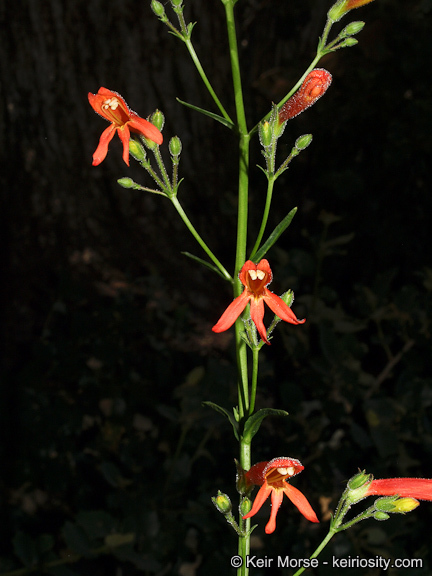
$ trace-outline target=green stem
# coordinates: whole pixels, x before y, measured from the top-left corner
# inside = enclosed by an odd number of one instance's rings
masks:
[[[250,259],[252,259],[258,250],[260,246],[267,224],[271,205],[274,183],[276,179],[273,173],[268,178],[268,182],[266,200],[264,211],[260,228],[256,242],[250,255]]]
[[[251,386],[251,395],[249,409],[249,416],[253,414],[255,407],[256,391],[257,387],[258,375],[258,366],[259,354],[261,347],[255,346],[252,351],[253,359],[252,367]]]
[[[243,288],[241,283],[238,279],[238,274],[246,259],[246,254],[248,219],[249,155],[250,135],[248,134],[242,88],[238,50],[234,12],[235,0],[222,0],[225,10],[233,85],[239,141],[238,211],[235,268],[234,297],[239,296]],[[240,336],[244,329],[242,320],[238,319],[235,324],[236,348],[238,371],[239,376],[238,381],[239,415],[242,420],[249,411],[249,385],[246,344]],[[240,518],[239,525],[245,535],[239,537],[238,552],[244,562],[237,572],[239,576],[247,576],[249,572],[246,562],[250,549],[250,519],[244,520]],[[240,463],[243,469],[249,470],[251,466],[251,448],[249,443],[245,443],[244,439],[240,436]]]
[[[334,535],[335,535],[336,531],[332,529],[331,528],[329,532],[327,535],[318,547],[310,557],[310,559],[316,558],[321,552],[324,548],[329,542]],[[292,576],[298,576],[304,572],[307,568],[306,567],[302,567]]]
[[[162,158],[159,147],[155,145],[153,151],[156,161],[165,184],[164,188],[168,190],[172,190],[172,186]]]
[[[189,37],[183,39],[200,76],[219,110],[225,119],[233,124],[232,120],[217,96],[211,84],[206,75]]]
[[[175,196],[171,196],[170,199],[178,213],[187,227],[198,243],[205,252],[220,271],[226,279],[232,282],[233,280],[231,276],[225,268],[221,263],[216,257],[198,233],[193,225],[190,221],[183,209],[177,197]]]
[[[329,33],[332,26],[333,22],[328,19],[324,28],[323,33],[317,48],[317,53],[311,63],[302,76],[295,85],[289,93],[278,103],[276,107],[279,108],[295,93],[302,84],[305,78],[316,65],[319,61],[326,53],[326,44]],[[269,119],[273,111],[270,111],[263,119],[254,126],[250,132],[250,135],[254,134],[258,129],[260,123],[265,120]]]

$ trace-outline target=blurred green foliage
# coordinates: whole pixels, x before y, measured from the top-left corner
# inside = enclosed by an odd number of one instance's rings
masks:
[[[234,356],[230,334],[214,335],[210,329],[232,296],[223,282],[178,253],[197,250],[164,201],[120,189],[115,181],[124,174],[143,179],[136,167],[126,172],[115,144],[101,168],[91,168],[91,155],[103,126],[86,103],[86,93],[104,85],[120,91],[142,116],[158,106],[167,114],[167,134],[178,133],[184,142],[182,194],[192,219],[227,266],[231,263],[235,221],[235,165],[226,165],[226,152],[236,154],[223,128],[196,117],[175,103],[175,96],[198,104],[206,98],[186,57],[153,17],[148,6],[125,1],[80,0],[76,3],[56,2],[18,16],[6,5],[0,16],[8,22],[3,49],[2,86],[8,86],[0,121],[2,130],[1,260],[6,280],[1,286],[2,380],[0,404],[1,462],[0,574],[143,574],[218,575],[228,570],[236,536],[210,502],[219,489],[228,494],[236,508],[234,457],[238,456],[228,421],[201,403],[209,399],[229,409],[236,401]],[[352,15],[367,21],[357,47],[328,56],[321,64],[333,73],[333,87],[315,107],[289,123],[283,138],[288,153],[299,134],[312,133],[315,139],[278,182],[270,231],[295,204],[300,210],[280,243],[268,254],[275,276],[271,289],[278,293],[294,288],[296,315],[308,318],[304,327],[279,326],[271,343],[262,353],[257,408],[278,408],[289,411],[289,417],[265,419],[254,441],[254,462],[278,456],[299,457],[306,469],[296,481],[324,521],[310,527],[289,503],[284,502],[273,537],[262,533],[269,507],[263,506],[253,538],[254,552],[268,556],[307,557],[326,533],[326,521],[349,477],[362,467],[376,476],[432,476],[431,298],[432,268],[429,261],[431,197],[428,189],[432,106],[427,73],[430,51],[431,0],[379,0]],[[312,0],[288,6],[280,2],[257,3],[239,2],[239,28],[249,115],[255,121],[293,85],[311,59],[330,2]],[[369,521],[333,539],[323,557],[356,555],[423,559],[423,571],[409,570],[410,576],[430,572],[432,562],[427,533],[432,517],[431,504],[423,503],[414,513],[381,523]],[[199,22],[194,33],[200,55],[220,94],[231,93],[223,56],[204,52],[225,37],[219,2],[191,3],[191,19]],[[263,175],[256,171],[251,192],[251,227],[258,223],[263,200]],[[352,569],[349,574],[373,576],[378,572]],[[255,574],[285,574],[289,571],[266,569]],[[324,576],[333,572],[323,564],[315,573]]]

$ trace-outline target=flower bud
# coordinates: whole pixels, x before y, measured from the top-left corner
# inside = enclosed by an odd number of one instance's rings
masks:
[[[329,20],[333,22],[337,22],[349,11],[355,8],[360,7],[373,1],[374,0],[338,0],[330,9],[327,15]]]
[[[344,38],[346,37],[355,35],[361,31],[365,25],[365,22],[361,21],[354,21],[345,27],[339,35],[340,38]]]
[[[383,521],[388,519],[390,518],[389,514],[388,514],[384,512],[378,511],[373,514],[373,518],[379,521]]]
[[[182,144],[180,138],[177,136],[175,136],[170,139],[169,146],[169,151],[172,156],[177,157],[181,154],[182,148]]]
[[[273,136],[273,132],[272,127],[269,121],[263,121],[263,122],[259,124],[259,137],[261,144],[264,148],[270,146],[272,142]]]
[[[235,459],[236,469],[237,467],[236,487],[238,492],[243,495],[249,492],[253,486],[248,480],[244,470],[241,466],[239,462]]]
[[[183,0],[171,0],[171,5],[172,3],[173,7],[180,7],[183,2]]]
[[[291,289],[287,291],[281,296],[281,298],[289,307],[291,307],[293,302],[294,302],[294,293]]]
[[[151,4],[151,8],[155,15],[161,19],[166,18],[165,10],[163,4],[157,0],[152,0]]]
[[[242,517],[248,514],[250,511],[252,507],[252,503],[250,499],[248,498],[243,498],[240,504],[240,514]]]
[[[363,471],[358,473],[348,481],[347,487],[347,491],[346,500],[353,504],[360,501],[368,495],[369,486],[372,480],[372,475],[367,474]]]
[[[370,482],[371,478],[372,479],[370,474],[368,474],[364,471],[358,471],[360,472],[355,475],[349,480],[347,485],[350,490],[355,490]]]
[[[326,92],[330,85],[332,80],[332,76],[326,69],[314,69],[307,75],[298,91],[292,96],[285,103],[279,110],[279,124],[296,116],[311,106]]]
[[[348,37],[340,43],[337,47],[337,48],[350,47],[354,46],[358,44],[358,40],[354,38],[350,37]]]
[[[129,151],[132,156],[138,161],[141,162],[145,161],[146,157],[146,153],[144,147],[138,142],[134,139],[130,139],[129,142]]]
[[[218,511],[225,515],[230,513],[232,509],[232,505],[230,500],[228,496],[220,491],[221,490],[218,490],[218,494],[216,497],[212,497],[211,499]]]
[[[306,134],[301,136],[297,139],[295,143],[295,147],[299,150],[303,150],[307,148],[310,144],[312,141],[312,134]]]
[[[400,498],[396,496],[383,497],[376,500],[374,504],[376,510],[381,512],[392,513],[397,513],[404,514],[411,511],[415,509],[420,505],[419,501],[411,497],[406,497]]]
[[[150,122],[156,126],[159,130],[160,131],[162,131],[164,125],[165,119],[164,115],[160,110],[156,110],[151,116],[150,118]]]
[[[117,180],[117,183],[124,188],[129,189],[135,188],[136,184],[131,178],[128,177],[124,177]]]
[[[394,504],[398,497],[396,496],[391,496],[389,497],[383,497],[376,500],[374,504],[376,510],[378,511],[387,512],[391,512],[395,511],[395,507]]]

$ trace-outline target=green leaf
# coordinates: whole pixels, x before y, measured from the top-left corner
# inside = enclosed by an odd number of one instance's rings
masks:
[[[89,539],[84,531],[81,527],[74,524],[67,520],[62,530],[62,534],[66,543],[67,547],[71,549],[74,552],[82,556],[88,557],[92,557],[91,547]]]
[[[131,532],[132,533],[115,533],[109,534],[105,537],[104,541],[105,545],[111,548],[115,548],[126,545],[131,544],[135,541],[135,533]]]
[[[198,262],[211,270],[215,272],[219,275],[224,279],[227,280],[226,276],[215,266],[208,262],[188,252],[184,251],[180,253],[182,254],[193,260]]]
[[[268,416],[287,416],[289,412],[277,409],[268,408],[260,410],[248,418],[246,422],[244,427],[243,438],[246,443],[250,443],[255,435],[257,433],[264,418]]]
[[[115,528],[115,521],[113,517],[105,511],[99,510],[94,510],[92,511],[80,511],[76,516],[76,521],[79,526],[83,528],[90,540],[104,537],[108,534],[113,532]]]
[[[13,539],[13,550],[16,555],[26,567],[30,567],[36,565],[37,557],[36,546],[34,541],[28,534],[18,530]]]
[[[229,412],[224,408],[210,401],[204,401],[202,404],[209,407],[223,415],[229,420],[233,428],[234,434],[237,440],[239,440],[239,437],[238,424],[234,416],[234,415]]]
[[[231,122],[223,117],[219,115],[186,102],[178,98],[176,98],[178,102],[185,106],[203,114],[219,122],[231,130],[235,130],[235,125]]]
[[[288,214],[275,228],[266,241],[262,246],[256,253],[251,255],[251,259],[254,263],[258,263],[275,243],[282,234],[288,227],[297,211],[297,207],[294,207]]]

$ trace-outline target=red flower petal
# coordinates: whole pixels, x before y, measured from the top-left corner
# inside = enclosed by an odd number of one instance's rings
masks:
[[[157,127],[150,122],[138,116],[131,112],[131,116],[132,120],[129,122],[130,130],[140,133],[147,138],[159,145],[163,144],[163,138],[162,134]]]
[[[303,515],[306,519],[312,522],[318,523],[319,521],[315,513],[307,499],[300,490],[289,484],[285,483],[283,490],[287,496]]]
[[[257,299],[251,298],[250,308],[250,312],[251,318],[255,325],[261,338],[266,344],[270,344],[267,339],[266,329],[263,322],[264,314],[264,302],[262,298]]]
[[[107,154],[108,150],[108,146],[114,135],[116,130],[115,126],[111,124],[109,127],[104,130],[102,134],[97,148],[93,155],[93,166],[99,165],[105,158]]]
[[[282,502],[283,498],[283,489],[273,489],[271,496],[271,512],[269,521],[266,526],[265,529],[266,534],[270,534],[273,533],[276,527],[276,517]]]
[[[218,333],[222,332],[230,328],[234,323],[245,308],[250,298],[246,290],[232,302],[225,311],[220,318],[217,323],[213,326],[212,331]]]
[[[290,307],[279,297],[266,288],[265,289],[265,294],[264,299],[267,304],[272,311],[280,318],[284,321],[294,324],[302,324],[306,321],[305,319],[299,320],[292,311]]]
[[[369,484],[366,496],[373,495],[385,496],[398,495],[404,497],[410,497],[422,500],[428,500],[432,501],[432,479],[412,478],[393,478],[391,479],[382,479],[374,480]]]
[[[269,496],[273,489],[265,483],[259,490],[255,498],[252,508],[249,513],[242,517],[244,520],[253,516],[260,510],[262,506]]]
[[[122,126],[118,128],[117,129],[118,134],[121,141],[122,141],[123,147],[123,159],[125,163],[129,166],[129,148],[130,132],[129,128],[128,123],[127,123]]]

